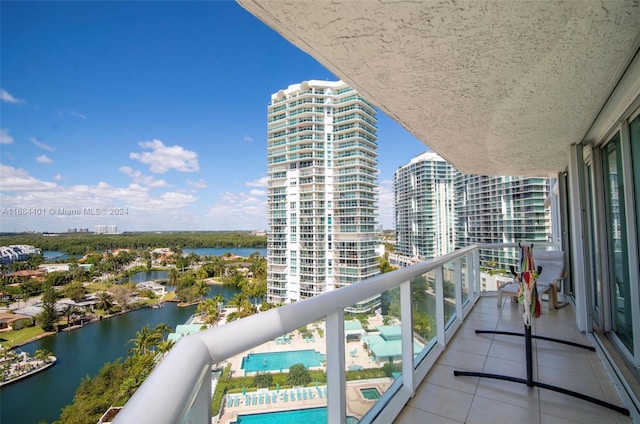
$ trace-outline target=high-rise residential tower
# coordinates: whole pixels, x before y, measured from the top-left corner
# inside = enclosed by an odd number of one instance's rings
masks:
[[[394,172],[395,216],[396,240],[396,253],[408,258],[424,260],[445,254],[455,250],[454,183],[457,173],[454,167],[437,154],[432,152],[425,152],[411,160],[408,164],[400,167]]]
[[[549,178],[538,178],[503,176],[487,176],[459,174],[456,182],[457,248],[473,244],[494,243],[549,242],[550,216],[545,204],[549,196]],[[498,268],[507,269],[511,265],[518,264],[519,252],[512,249],[493,249],[489,252],[480,251],[481,265],[493,261]]]
[[[396,259],[401,263],[410,263],[414,260],[422,260],[438,256],[471,244],[532,242],[548,242],[550,227],[550,216],[545,204],[549,196],[549,180],[544,178],[488,176],[462,174],[435,153],[427,152],[416,157],[394,172],[394,182],[396,226]],[[505,269],[518,262],[519,253],[513,249],[479,251],[482,266],[493,262],[494,267]]]
[[[267,251],[268,277],[268,302],[285,303],[306,299],[330,290],[362,281],[380,272],[375,250],[378,243],[377,231],[377,124],[375,108],[350,87],[341,81],[333,82],[312,80],[293,85],[272,95],[268,109],[267,148],[268,158],[268,213],[269,227]],[[354,311],[369,310],[380,302],[376,298],[355,306]]]

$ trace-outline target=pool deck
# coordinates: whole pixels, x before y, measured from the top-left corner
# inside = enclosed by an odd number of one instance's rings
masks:
[[[312,325],[308,326],[309,331],[313,331],[313,340],[306,341],[297,331],[288,334],[291,343],[280,344],[273,340],[255,347],[249,351],[243,353],[230,358],[225,362],[231,364],[232,372],[233,377],[245,375],[242,369],[242,359],[249,354],[256,353],[266,353],[313,349],[326,356],[326,339],[319,337],[318,333],[315,329],[320,328],[324,331],[323,323],[316,326]],[[364,368],[379,368],[379,366],[370,358],[361,341],[353,341],[351,342],[345,342],[345,367],[348,371],[348,366],[360,366]],[[379,323],[374,319],[370,319],[370,327],[372,328],[382,324],[381,318]],[[324,367],[319,367],[311,369],[324,369]],[[247,375],[253,375],[253,373],[247,373]],[[283,370],[284,373],[289,370]]]
[[[324,407],[327,403],[325,386],[320,386],[320,394],[315,386],[304,388],[307,392],[307,398],[297,399],[297,389],[275,390],[263,390],[259,392],[247,392],[244,396],[240,393],[230,395],[234,401],[230,403],[226,397],[223,402],[220,417],[217,422],[223,424],[234,423],[239,415],[263,413],[301,409]],[[231,363],[232,377],[245,376],[242,367],[242,359],[249,354],[281,352],[300,350],[315,350],[326,356],[326,339],[318,336],[317,328],[325,330],[323,324],[312,324],[307,327],[313,334],[312,340],[305,340],[297,330],[285,335],[290,338],[290,343],[282,343],[275,340],[270,341],[241,354],[228,359],[225,363]],[[364,398],[359,389],[375,387],[382,395],[393,381],[387,378],[380,379],[347,381],[347,409],[348,415],[360,418],[371,408],[375,401]],[[360,341],[345,342],[345,369],[356,366],[364,368],[379,368],[380,366],[371,359]],[[370,318],[369,327],[374,328],[382,323],[382,319]],[[290,394],[292,390],[296,393],[295,401]],[[324,365],[313,369],[327,370]],[[287,392],[287,401],[284,400],[284,392]],[[275,392],[276,402],[271,401]],[[261,404],[260,400],[261,393],[264,397]],[[270,403],[265,402],[268,394]],[[258,401],[254,402],[254,395]],[[255,375],[251,372],[246,375]]]
[[[255,414],[323,407],[327,406],[326,391],[326,386],[298,388],[297,389],[273,390],[264,390],[256,392],[248,392],[244,395],[240,393],[228,395],[223,401],[222,410],[218,424],[230,424],[235,423],[239,415]],[[366,399],[358,389],[363,388],[376,388],[381,394],[385,392],[391,383],[390,379],[365,380],[351,381],[347,383],[347,415],[361,418],[374,404],[375,400]],[[306,399],[303,395],[299,400],[299,394],[304,394],[305,390],[307,394]]]

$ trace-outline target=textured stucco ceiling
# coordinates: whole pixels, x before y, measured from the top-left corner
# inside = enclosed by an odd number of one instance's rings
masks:
[[[294,44],[314,57],[328,69],[354,87],[370,101],[463,172],[490,175],[519,175],[548,176],[564,170],[568,163],[568,146],[582,140],[638,47],[640,24],[640,5],[638,0],[622,1],[547,1],[537,0],[437,1],[433,0],[401,1],[366,0],[324,1],[309,0],[271,1],[239,0],[239,4]]]

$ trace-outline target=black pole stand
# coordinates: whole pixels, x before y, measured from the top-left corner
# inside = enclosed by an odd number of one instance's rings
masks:
[[[627,416],[631,416],[629,410],[623,407],[618,406],[587,395],[562,388],[535,381],[533,379],[532,350],[532,339],[537,339],[560,343],[593,351],[597,350],[594,347],[548,337],[531,335],[531,327],[525,324],[525,333],[521,333],[501,331],[475,330],[475,334],[497,334],[525,337],[526,365],[526,379],[495,374],[476,372],[458,371],[454,370],[454,376],[469,376],[489,378],[525,384],[529,387],[537,387],[557,392],[593,403],[613,410]],[[537,273],[541,273],[540,266]],[[512,273],[516,273],[512,268]]]
[[[524,334],[520,333],[498,331],[476,330],[476,334],[484,333],[520,336],[525,338],[526,362],[526,371],[527,375],[526,379],[495,374],[476,372],[458,371],[454,371],[454,376],[472,376],[489,378],[525,384],[529,387],[537,387],[553,391],[577,398],[611,409],[629,417],[630,413],[628,409],[612,404],[590,396],[555,386],[535,381],[533,377],[532,352],[532,344],[531,342],[533,338],[560,343],[595,351],[593,347],[557,339],[532,335],[530,326],[525,325],[525,330]]]

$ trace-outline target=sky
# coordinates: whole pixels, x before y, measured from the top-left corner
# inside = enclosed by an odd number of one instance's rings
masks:
[[[105,2],[83,1],[12,2],[2,0],[0,10],[0,232],[64,232],[72,228],[87,228],[92,232],[95,225],[116,225],[119,231],[174,231],[267,230],[266,185],[267,172],[266,141],[267,106],[273,93],[306,80],[336,80],[340,79],[234,2],[216,1],[184,2],[147,1]],[[382,112],[378,112],[379,222],[384,229],[393,229],[393,172],[428,148]]]

